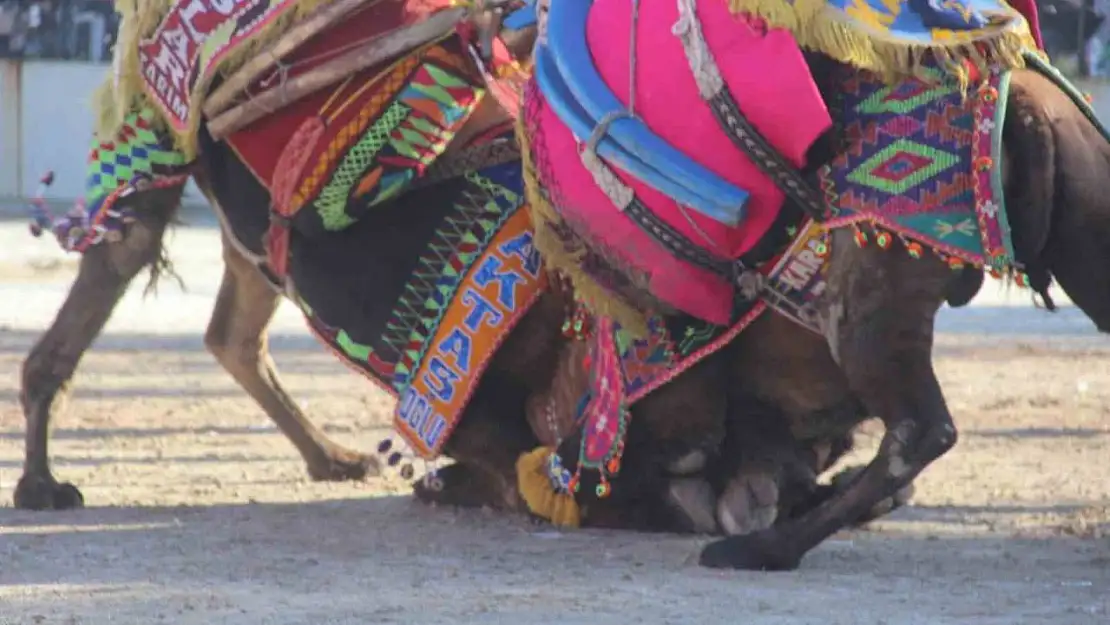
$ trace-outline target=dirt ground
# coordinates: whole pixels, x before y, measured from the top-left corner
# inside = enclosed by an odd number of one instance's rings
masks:
[[[405,485],[395,478],[352,484],[312,484],[292,447],[203,350],[201,336],[219,271],[216,235],[209,229],[182,230],[173,247],[190,292],[167,286],[158,298],[144,302],[133,292],[80,369],[70,409],[55,423],[53,454],[57,475],[82,487],[89,508],[74,512],[28,513],[11,509],[11,491],[21,471],[23,426],[17,399],[20,361],[63,297],[74,266],[43,242],[25,243],[16,227],[0,228],[0,507],[0,624],[150,623],[402,623],[625,624],[629,623],[874,624],[1081,624],[1110,622],[1110,340],[1100,337],[1074,308],[1052,316],[1010,303],[989,302],[943,314],[937,356],[940,376],[963,437],[955,450],[921,476],[913,505],[862,531],[844,532],[813,552],[796,573],[764,574],[709,571],[694,564],[703,538],[586,531],[560,532],[484,512],[426,508],[410,500]],[[320,350],[287,308],[275,324],[274,352],[288,385],[312,416],[340,441],[366,450],[387,427],[389,400]]]

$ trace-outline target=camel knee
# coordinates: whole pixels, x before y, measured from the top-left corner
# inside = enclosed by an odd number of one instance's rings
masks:
[[[32,405],[49,399],[66,390],[76,368],[76,361],[48,351],[43,346],[41,341],[32,350],[23,363],[21,373],[21,391],[20,398],[25,410],[29,410]]]
[[[252,337],[244,339],[237,339],[230,336],[223,328],[210,326],[204,337],[204,343],[207,350],[224,368],[231,370],[243,370],[256,368],[263,358],[265,344],[262,337]]]

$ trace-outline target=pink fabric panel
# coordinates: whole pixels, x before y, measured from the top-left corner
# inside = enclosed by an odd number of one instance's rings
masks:
[[[523,108],[526,115],[536,113],[539,117],[537,125],[542,128],[542,143],[534,146],[544,152],[536,158],[544,164],[539,169],[544,175],[543,183],[550,189],[559,211],[568,221],[576,225],[587,224],[592,239],[604,241],[607,253],[629,266],[635,267],[651,276],[650,290],[655,297],[679,309],[711,322],[724,325],[728,323],[733,295],[732,284],[712,273],[677,259],[620,212],[599,187],[580,161],[577,142],[573,134],[542,100],[537,107],[526,102]],[[530,84],[525,90],[526,98],[542,98]]]
[[[717,244],[709,247],[733,258],[742,255],[763,236],[781,206],[783,195],[732,143],[701,98],[679,38],[671,32],[679,18],[676,0],[641,2],[639,8],[636,109],[640,117],[657,135],[707,168],[751,193],[743,227],[731,228],[690,211],[684,217],[675,202],[621,171],[616,171],[656,213],[695,242],[703,243],[699,228]],[[697,3],[702,29],[723,76],[745,115],[785,155],[800,166],[806,149],[832,123],[791,34],[784,30],[765,33],[745,18],[731,14],[723,0],[703,0]],[[632,4],[626,0],[596,0],[588,18],[587,37],[597,70],[619,100],[627,104],[630,62],[628,58]],[[689,218],[699,227],[691,227]]]

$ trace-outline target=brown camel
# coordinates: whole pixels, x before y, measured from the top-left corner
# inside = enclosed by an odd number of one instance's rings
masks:
[[[944,262],[930,254],[916,260],[909,255],[854,245],[849,230],[833,233],[827,289],[821,312],[826,339],[851,391],[886,424],[886,432],[876,457],[847,488],[811,510],[770,528],[743,536],[732,536],[707,546],[700,561],[708,566],[779,570],[796,568],[804,554],[905,485],[957,442],[957,431],[932,367],[932,351],[935,315],[946,295],[958,290],[961,298],[973,294],[982,278],[952,272]],[[1110,145],[1104,132],[1059,86],[1039,72],[1028,68],[1013,73],[1003,135],[1005,193],[1018,261],[1026,267],[1033,288],[1044,293],[1053,277],[1102,332],[1110,331],[1110,272],[1103,271],[1110,236],[1110,198],[1099,187],[1110,174]],[[840,389],[781,384],[767,399],[804,401],[811,406],[833,405]],[[775,377],[767,368],[749,372]],[[766,388],[773,378],[756,384]]]
[[[815,477],[846,449],[845,438],[864,414],[820,342],[800,341],[798,375],[813,374],[829,392],[810,407],[785,396],[782,405],[789,418],[782,420],[778,406],[763,399],[777,395],[756,385],[725,385],[722,377],[732,369],[758,368],[784,354],[779,343],[795,341],[796,328],[774,317],[758,322],[739,347],[709,359],[636,406],[630,448],[616,498],[592,506],[597,524],[711,531],[719,527],[733,534],[768,527],[785,511],[809,507],[834,491],[816,488]],[[221,364],[259,404],[300,451],[314,479],[360,479],[380,471],[376,458],[341,448],[315,428],[281,386],[266,346],[265,330],[281,296],[260,271],[262,234],[268,223],[269,197],[227,148],[208,139],[197,178],[222,220],[225,272],[205,342]],[[24,365],[22,400],[28,423],[25,470],[14,495],[17,507],[38,509],[74,507],[83,503],[78,489],[52,477],[47,450],[49,419],[65,397],[68,380],[130,281],[145,266],[159,259],[162,235],[181,196],[179,189],[139,193],[132,200],[138,219],[122,242],[95,247],[86,254],[77,280],[51,328],[33,348]],[[562,296],[545,297],[522,322],[492,364],[447,452],[460,462],[442,473],[443,490],[417,486],[421,498],[463,505],[491,504],[512,509],[520,508],[513,477],[516,457],[537,443],[521,416],[524,399],[549,387],[562,340],[558,331],[564,312]],[[374,303],[361,300],[374,291],[368,284],[349,284],[332,291],[333,268],[356,256],[364,263],[364,242],[383,240],[356,227],[344,237],[355,245],[319,245],[294,235],[292,272],[313,306],[343,293],[356,299],[331,303],[354,315]],[[402,220],[415,213],[407,208],[449,199],[464,190],[459,181],[416,192],[398,200],[391,209]],[[497,110],[487,109],[488,119],[479,114],[460,140],[499,119]],[[800,443],[791,427],[816,414],[824,429],[805,428]],[[389,244],[404,245],[393,236],[384,238],[382,270],[388,269]],[[715,469],[715,491],[698,474],[708,466]],[[745,454],[716,454],[722,441]],[[836,414],[835,427],[829,427],[827,416]],[[772,375],[766,382],[771,390],[778,382]],[[678,507],[677,519],[665,511]]]
[[[750,359],[734,358],[734,348],[708,359],[636,405],[631,448],[617,497],[592,506],[593,525],[651,530],[745,531],[765,527],[786,511],[819,493],[815,477],[848,448],[850,427],[796,443],[789,428],[772,435],[760,429],[784,423],[776,407],[760,404],[757,396],[725,396],[723,375],[738,362],[754,368],[771,358],[760,349],[782,354],[777,344],[797,331],[789,322],[768,316],[751,333],[769,340],[743,342]],[[361,479],[379,473],[376,456],[355,453],[331,441],[304,414],[282,386],[267,347],[265,331],[281,297],[256,264],[261,257],[261,237],[249,235],[266,229],[269,201],[265,191],[226,147],[210,142],[197,180],[222,217],[225,273],[205,338],[207,348],[297,447],[315,480]],[[17,508],[62,509],[83,505],[81,494],[73,485],[55,480],[49,466],[48,443],[49,420],[63,404],[71,375],[131,281],[142,269],[160,259],[162,236],[180,200],[181,189],[144,191],[131,198],[136,218],[122,241],[93,247],[83,256],[77,280],[53,323],[24,361],[22,400],[28,425],[25,471],[14,494]],[[447,451],[458,463],[441,472],[442,490],[416,484],[420,498],[447,504],[518,509],[514,465],[519,454],[539,444],[522,417],[525,396],[547,390],[563,339],[560,330],[565,314],[565,296],[555,292],[541,299],[501,348]],[[395,210],[399,215],[430,201],[450,201],[458,186],[417,191],[398,200]],[[330,273],[335,265],[313,259],[314,243],[307,241],[293,248],[308,270],[301,282],[313,283],[311,271]],[[734,453],[716,454],[726,435],[754,459],[741,467]],[[738,407],[727,435],[723,419],[727,404]],[[792,416],[802,418],[810,414],[807,406],[786,404]],[[861,417],[859,405],[847,399],[854,424]],[[702,476],[715,457],[712,469],[715,491]],[[347,249],[362,256],[364,237]],[[224,206],[240,206],[254,209],[225,211]],[[401,247],[407,242],[394,236],[388,239]],[[715,492],[729,491],[719,505]],[[792,492],[780,502],[779,489]]]

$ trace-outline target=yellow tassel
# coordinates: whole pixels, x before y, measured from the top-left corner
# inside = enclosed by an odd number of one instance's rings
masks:
[[[580,523],[580,513],[576,502],[571,494],[558,493],[553,490],[547,472],[547,460],[553,449],[541,446],[520,456],[517,461],[516,466],[519,492],[532,513],[551,522],[556,526],[569,527],[578,527]]]

